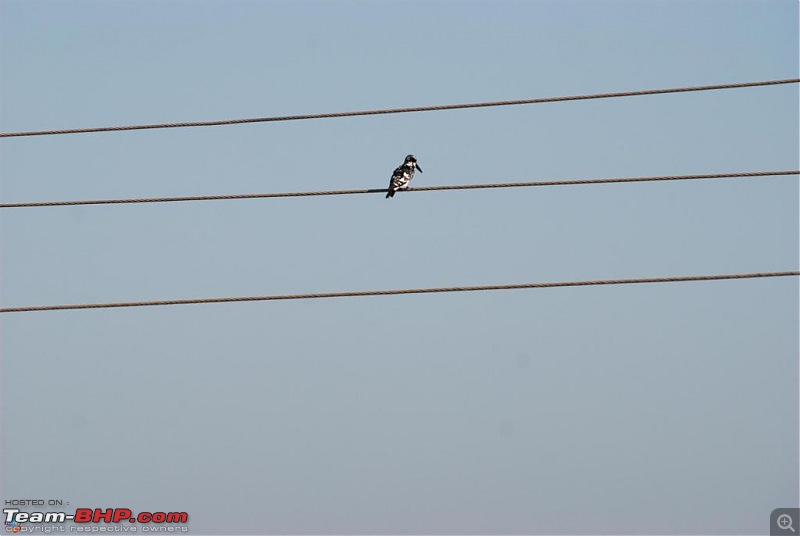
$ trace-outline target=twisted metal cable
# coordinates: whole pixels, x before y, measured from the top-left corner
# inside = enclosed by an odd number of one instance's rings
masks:
[[[726,179],[792,175],[800,175],[800,170],[782,170],[774,171],[741,172],[708,174],[640,177],[543,181],[533,182],[427,186],[411,188],[399,192],[415,192],[523,187],[583,185],[622,183],[712,179]],[[368,194],[385,194],[387,189],[351,189],[343,190],[242,194],[143,198],[36,202],[0,203],[0,208],[24,208],[87,205],[120,204],[152,203],[192,201],[232,200],[266,198],[301,197]]]
[[[533,104],[635,96],[754,87],[799,83],[800,79],[790,79],[685,87],[567,96],[487,102],[368,110],[345,112],[295,115],[208,121],[166,123],[120,126],[18,132],[0,133],[0,137],[15,137],[122,131],[228,125],[269,122],[361,116],[447,110],[504,106]]]
[[[800,276],[800,271],[785,271],[783,272],[767,272],[673,277],[576,281],[470,286],[381,290],[343,292],[253,296],[150,301],[98,303],[63,305],[50,305],[0,308],[0,313],[8,313],[64,310],[155,306],[264,301],[311,299],[418,294],[484,291],[587,286],[703,281]]]

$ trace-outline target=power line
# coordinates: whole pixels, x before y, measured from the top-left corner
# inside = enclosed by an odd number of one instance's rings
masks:
[[[482,189],[547,186],[590,185],[620,183],[647,182],[711,179],[726,179],[792,175],[800,175],[800,170],[741,172],[708,174],[616,178],[504,183],[429,186],[410,188],[400,192],[415,192]],[[114,204],[157,203],[168,202],[232,200],[266,198],[301,197],[387,193],[387,189],[350,189],[341,190],[270,193],[193,196],[119,199],[32,202],[10,203],[0,203],[0,208],[22,208]]]
[[[790,79],[698,86],[581,95],[515,100],[442,105],[343,112],[236,119],[135,125],[19,132],[0,133],[0,137],[15,137],[119,131],[192,127],[229,125],[252,123],[287,121],[404,113],[490,107],[533,104],[648,95],[729,89],[799,83],[800,79]]]
[[[52,305],[0,308],[0,313],[7,313],[64,310],[179,305],[236,302],[291,300],[394,295],[484,291],[586,286],[682,282],[742,279],[795,276],[800,276],[800,271],[787,271],[783,272],[770,272],[671,277],[601,280],[575,281],[472,286],[400,289],[344,292],[253,296],[152,301],[97,303],[65,305]]]

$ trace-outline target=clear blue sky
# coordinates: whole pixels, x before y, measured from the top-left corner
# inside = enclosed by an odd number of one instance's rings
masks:
[[[2,315],[2,493],[5,498],[60,498],[77,506],[189,512],[195,534],[577,534],[764,534],[772,508],[798,505],[798,280],[784,279],[34,313]],[[234,118],[539,97],[798,77],[798,3],[794,1],[264,2],[250,1],[1,1],[0,6],[0,127],[9,131]],[[188,203],[1,210],[0,304],[11,306],[764,271],[798,270],[798,178],[787,178],[409,194]],[[515,107],[238,126],[0,139],[0,200],[8,202],[386,187],[392,169],[413,152],[424,170],[416,185],[798,169],[798,86],[785,86]]]

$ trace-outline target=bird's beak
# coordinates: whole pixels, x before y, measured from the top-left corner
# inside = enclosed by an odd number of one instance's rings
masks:
[[[423,172],[420,166],[419,165],[418,163],[416,166],[416,169],[421,173]]]

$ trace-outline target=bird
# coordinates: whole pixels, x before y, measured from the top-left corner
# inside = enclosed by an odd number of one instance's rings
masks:
[[[407,189],[409,183],[412,179],[416,170],[419,170],[422,174],[422,169],[420,168],[414,155],[410,154],[406,156],[403,164],[395,169],[392,175],[386,197],[387,198],[393,197],[396,191]]]

